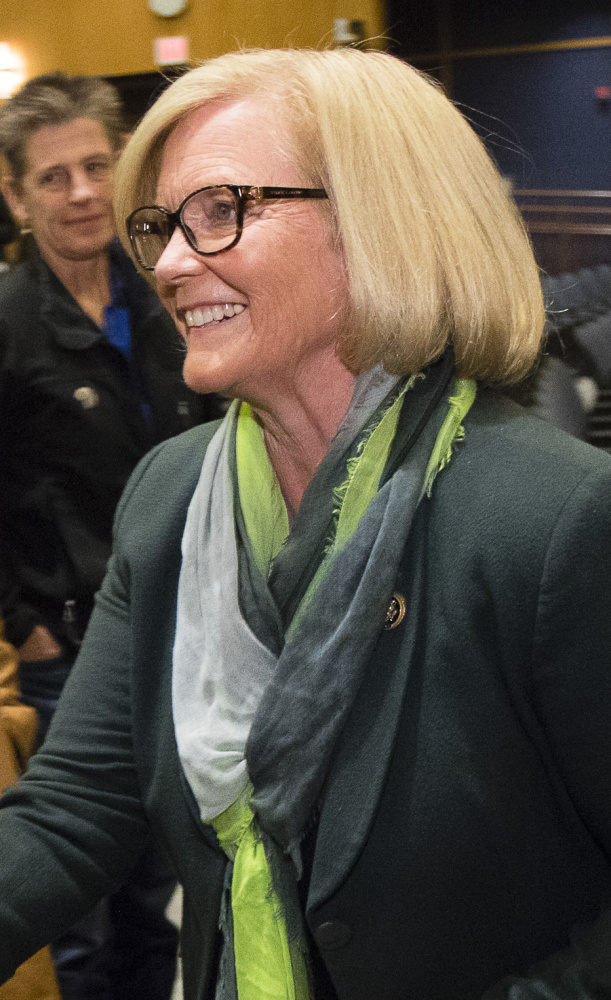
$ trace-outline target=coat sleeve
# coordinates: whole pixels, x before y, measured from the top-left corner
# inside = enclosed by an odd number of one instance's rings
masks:
[[[0,799],[0,982],[4,981],[30,955],[64,931],[106,895],[117,890],[141,853],[149,832],[141,801],[132,748],[130,690],[130,609],[127,566],[121,555],[119,543],[100,594],[79,658],[71,674],[46,741],[18,786]]]
[[[553,530],[540,587],[533,650],[533,696],[535,709],[549,746],[563,793],[574,809],[575,822],[584,825],[611,866],[611,465],[607,471],[591,474],[571,493]],[[593,1000],[611,996],[611,910],[591,923],[573,927],[566,948],[544,959],[529,970],[518,970],[485,992],[482,1000]]]

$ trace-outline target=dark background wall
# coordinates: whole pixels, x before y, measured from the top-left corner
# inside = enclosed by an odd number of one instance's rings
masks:
[[[396,44],[394,51],[441,75],[451,96],[491,141],[491,148],[502,170],[521,188],[560,188],[611,189],[611,102],[596,99],[595,87],[611,85],[611,4],[581,0],[538,3],[534,0],[507,0],[503,4],[478,0],[439,0],[424,7],[413,0],[389,0],[389,34]],[[599,47],[533,50],[537,46],[572,41],[577,43],[600,38]],[[517,46],[531,47],[531,51],[470,55],[473,50],[504,49]]]
[[[479,0],[432,0],[426,7],[418,0],[388,0],[388,34],[392,42],[390,50],[439,77],[447,91],[485,140],[500,169],[518,191],[534,191],[535,195],[518,194],[516,198],[525,212],[542,265],[554,272],[611,260],[611,0],[543,0],[505,0],[504,4]],[[596,88],[609,87],[609,100],[596,97]],[[556,198],[539,193],[553,191],[573,192]],[[585,198],[576,194],[584,191],[590,192]],[[608,198],[593,192],[609,192]]]

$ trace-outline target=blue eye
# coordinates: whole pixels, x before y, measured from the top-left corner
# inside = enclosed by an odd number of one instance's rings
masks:
[[[227,224],[233,225],[235,222],[236,213],[234,201],[216,201],[214,204],[209,216],[211,223],[223,226]]]

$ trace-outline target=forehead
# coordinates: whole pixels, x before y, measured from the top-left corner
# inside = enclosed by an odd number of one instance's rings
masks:
[[[42,127],[29,139],[26,148],[26,164],[29,171],[39,172],[56,165],[69,165],[99,154],[109,155],[112,151],[107,135],[99,122],[86,118],[80,118],[63,125]]]
[[[171,133],[165,145],[157,189],[157,200],[167,207],[175,208],[192,191],[205,186],[223,183],[281,186],[299,186],[305,180],[291,157],[288,130],[278,119],[277,109],[262,99],[249,99],[231,104],[210,103],[189,114]]]

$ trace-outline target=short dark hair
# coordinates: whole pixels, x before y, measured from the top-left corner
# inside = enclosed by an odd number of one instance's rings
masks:
[[[21,180],[26,170],[26,150],[29,139],[40,129],[46,126],[61,126],[79,118],[87,118],[98,122],[103,128],[114,151],[121,149],[124,128],[121,100],[115,87],[99,77],[73,76],[57,71],[38,76],[30,80],[9,100],[0,109],[0,151],[5,157],[14,180]]]

